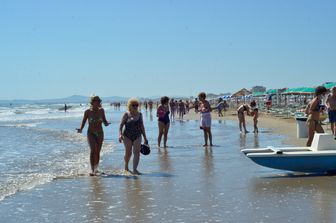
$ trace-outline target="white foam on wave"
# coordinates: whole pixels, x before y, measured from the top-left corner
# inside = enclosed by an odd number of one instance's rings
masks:
[[[7,157],[12,157],[12,160],[6,164],[7,171],[0,174],[1,178],[0,183],[0,201],[6,197],[14,194],[19,191],[28,190],[40,185],[50,182],[55,179],[62,178],[76,177],[85,174],[89,173],[89,150],[86,137],[84,135],[65,131],[47,129],[32,129],[40,139],[46,142],[37,142],[34,155],[27,157],[24,155],[19,153],[11,154],[7,152]],[[101,154],[102,156],[107,153],[113,152],[115,145],[110,142],[105,142]],[[44,143],[48,145],[42,149],[38,147],[44,144]]]

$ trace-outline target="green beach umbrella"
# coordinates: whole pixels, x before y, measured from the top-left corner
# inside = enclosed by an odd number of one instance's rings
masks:
[[[332,83],[327,83],[322,86],[326,87],[327,89],[331,89],[331,88],[336,86],[336,82],[330,82]]]
[[[277,94],[277,89],[270,89],[266,91],[266,94]]]
[[[266,92],[253,92],[252,96],[253,94],[253,97],[258,97],[267,95],[266,94]]]

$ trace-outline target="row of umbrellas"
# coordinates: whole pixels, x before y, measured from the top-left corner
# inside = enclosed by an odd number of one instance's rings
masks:
[[[226,95],[221,98],[226,99],[228,99],[232,97],[238,98],[239,97],[261,97],[267,95],[274,95],[280,93],[278,94],[287,95],[296,95],[294,94],[301,95],[305,95],[314,94],[315,92],[315,88],[311,87],[299,87],[301,88],[297,88],[277,89],[271,89],[264,92],[253,92],[253,93],[245,88],[243,88],[235,93],[231,95]],[[336,86],[336,82],[330,82],[322,85],[328,89],[330,89]]]

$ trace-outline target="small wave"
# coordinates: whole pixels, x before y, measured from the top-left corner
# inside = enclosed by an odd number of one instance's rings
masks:
[[[29,133],[27,137],[32,140],[28,141],[24,140],[12,145],[13,148],[19,145],[25,146],[18,151],[6,150],[2,156],[2,160],[8,160],[2,172],[0,172],[0,200],[17,192],[30,189],[42,184],[47,183],[59,178],[75,177],[89,172],[89,151],[86,137],[83,135],[62,130],[40,129],[32,128],[34,129],[21,129],[19,135]],[[113,152],[115,145],[111,142],[105,142],[100,155]],[[29,153],[25,152],[27,150],[31,151]]]

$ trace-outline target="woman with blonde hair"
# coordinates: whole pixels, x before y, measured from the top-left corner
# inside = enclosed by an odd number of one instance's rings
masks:
[[[146,135],[144,126],[142,113],[138,109],[140,104],[138,100],[134,98],[130,98],[127,105],[128,110],[123,116],[120,124],[119,133],[119,142],[123,141],[125,148],[125,154],[124,158],[125,162],[125,171],[129,171],[128,165],[133,152],[133,173],[138,175],[142,174],[137,170],[140,158],[141,140],[142,135],[144,139],[144,144],[148,144],[148,141]]]
[[[90,108],[85,111],[84,116],[80,128],[76,129],[78,133],[82,133],[82,131],[85,125],[87,120],[89,125],[87,133],[87,137],[90,148],[90,157],[91,171],[90,175],[92,176],[98,174],[98,167],[100,159],[100,153],[102,146],[104,138],[104,134],[102,126],[103,122],[105,126],[108,126],[110,123],[106,120],[104,108],[103,110],[101,103],[102,101],[99,96],[92,96],[90,99],[90,104],[91,104]]]

